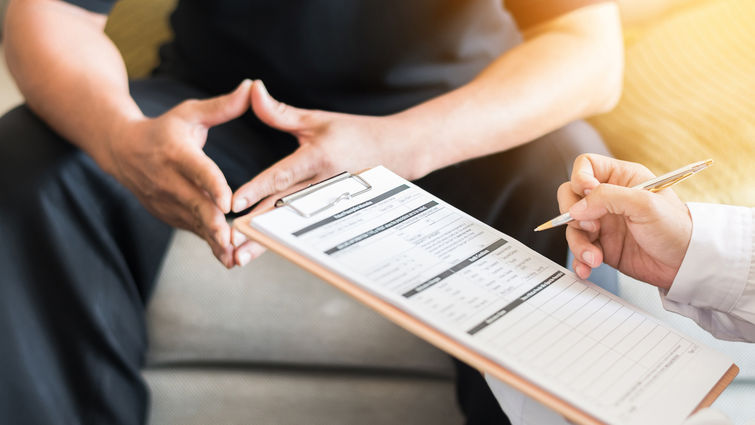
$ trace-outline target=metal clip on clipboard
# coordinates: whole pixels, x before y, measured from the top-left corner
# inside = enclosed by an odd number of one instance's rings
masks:
[[[339,174],[309,186],[279,199],[275,203],[275,207],[280,207],[287,206],[304,218],[310,217],[328,209],[340,202],[362,194],[372,189],[371,185],[359,175],[347,172],[343,172]],[[343,192],[330,200],[327,204],[320,207],[314,211],[308,212],[302,210],[293,204],[296,201],[313,193],[348,179],[353,179],[361,185],[363,189],[353,192]]]

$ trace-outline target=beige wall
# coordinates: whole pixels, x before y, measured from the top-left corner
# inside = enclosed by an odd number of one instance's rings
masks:
[[[0,42],[0,115],[5,113],[8,109],[22,102],[22,98],[15,85],[8,71],[5,63],[4,52],[2,44]]]

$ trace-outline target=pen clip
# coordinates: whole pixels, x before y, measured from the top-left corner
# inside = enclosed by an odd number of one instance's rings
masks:
[[[698,172],[713,164],[713,159],[707,159],[668,173],[636,186],[634,188],[644,189],[654,193],[662,190],[678,183],[684,180]]]
[[[647,189],[649,192],[655,193],[671,186],[686,179],[694,174],[694,172],[689,172],[682,175],[673,178],[669,178],[669,179],[661,183],[655,185]]]

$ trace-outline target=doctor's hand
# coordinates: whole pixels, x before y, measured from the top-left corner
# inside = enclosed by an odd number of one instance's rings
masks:
[[[109,143],[106,155],[98,161],[103,168],[131,190],[150,213],[172,226],[192,231],[204,239],[210,246],[214,255],[228,268],[234,265],[231,231],[224,214],[230,211],[232,193],[221,170],[203,151],[209,128],[239,117],[249,109],[249,96],[251,81],[245,80],[231,93],[213,98],[202,100],[188,99],[156,118],[143,118],[125,124]]]
[[[397,115],[381,117],[355,115],[297,108],[277,101],[269,94],[261,81],[255,81],[251,91],[251,103],[253,111],[260,120],[271,127],[290,133],[298,139],[299,147],[291,154],[276,163],[239,188],[233,195],[233,212],[239,212],[262,200],[254,210],[269,208],[279,197],[344,171],[357,172],[373,166],[384,165],[403,177],[412,180],[420,177],[427,172],[417,161],[418,156],[413,153],[402,119]],[[242,238],[234,241],[236,245],[235,258],[237,264],[243,265],[263,252],[262,246]]]
[[[592,270],[603,262],[634,278],[665,289],[670,287],[684,258],[691,237],[692,223],[688,209],[672,190],[666,189],[656,193],[629,187],[645,182],[655,176],[644,166],[593,154],[585,154],[578,157],[575,161],[570,182],[562,184],[558,191],[558,199],[561,212],[569,211],[575,220],[567,225],[566,236],[569,246],[575,256],[574,269],[581,278],[587,278]]]

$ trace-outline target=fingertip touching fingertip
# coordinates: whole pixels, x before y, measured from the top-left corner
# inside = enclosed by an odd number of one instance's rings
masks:
[[[260,79],[256,79],[254,82],[255,86],[257,86],[263,93],[267,94],[267,90],[265,85],[263,81]]]
[[[245,198],[239,198],[234,201],[233,206],[232,208],[233,212],[237,213],[242,211],[249,207],[249,201]]]
[[[252,254],[245,250],[241,250],[236,256],[237,264],[242,267],[249,263],[250,262],[252,258]]]

